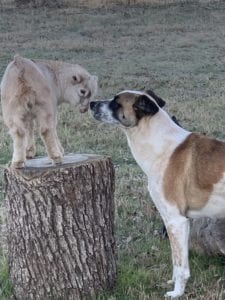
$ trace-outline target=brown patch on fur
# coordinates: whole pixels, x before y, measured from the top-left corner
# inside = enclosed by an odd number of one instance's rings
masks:
[[[135,102],[138,96],[138,95],[127,92],[121,94],[116,96],[116,101],[123,106],[124,109],[131,110],[133,111],[133,105]]]
[[[135,126],[137,122],[137,119],[135,111],[133,106],[135,102],[137,99],[138,95],[129,93],[128,92],[120,95],[116,96],[116,102],[120,104],[121,106],[121,107],[117,112],[117,117],[120,121],[120,122],[126,126],[128,125],[131,126]]]
[[[185,216],[189,209],[192,210],[199,210],[206,205],[213,190],[213,185],[221,179],[225,170],[225,143],[217,140],[208,138],[202,135],[191,133],[186,139],[186,140],[177,147],[171,157],[164,176],[164,192],[166,199],[171,202],[176,203],[181,213]]]

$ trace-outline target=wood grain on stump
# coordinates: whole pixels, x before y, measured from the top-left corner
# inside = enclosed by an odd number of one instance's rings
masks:
[[[69,300],[90,299],[96,292],[113,287],[116,279],[116,263],[114,229],[114,169],[110,158],[93,155],[67,155],[62,165],[52,166],[47,158],[28,160],[26,169],[16,170],[9,167],[5,172],[6,194],[6,199],[8,207],[8,242],[10,274],[15,296],[18,300],[33,300],[62,299]]]

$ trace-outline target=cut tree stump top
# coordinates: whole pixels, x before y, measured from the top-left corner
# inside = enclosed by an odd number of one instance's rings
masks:
[[[43,169],[50,168],[58,168],[63,167],[66,165],[82,164],[83,163],[92,160],[94,160],[103,158],[104,157],[100,155],[88,154],[67,154],[69,155],[65,155],[62,163],[60,164],[55,165],[53,164],[52,163],[48,157],[38,157],[33,159],[27,160],[25,169],[34,169],[39,168]]]
[[[32,159],[27,160],[26,162],[26,166],[25,167],[21,169],[17,169],[13,170],[15,172],[19,175],[25,178],[29,179],[33,177],[37,177],[43,173],[60,169],[61,168],[68,168],[81,165],[92,162],[92,161],[108,159],[110,158],[101,155],[91,154],[68,154],[66,155],[65,155],[62,163],[57,165],[53,164],[49,158],[47,157],[39,157]],[[9,166],[10,172],[13,169]]]

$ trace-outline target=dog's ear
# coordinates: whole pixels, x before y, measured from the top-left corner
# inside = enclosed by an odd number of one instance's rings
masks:
[[[135,111],[136,111],[138,118],[140,118],[145,115],[153,115],[159,111],[159,108],[154,101],[150,100],[147,95],[143,95],[139,96],[133,106]]]
[[[166,103],[164,100],[159,97],[151,90],[146,90],[145,93],[151,96],[161,108],[164,107],[164,106]]]

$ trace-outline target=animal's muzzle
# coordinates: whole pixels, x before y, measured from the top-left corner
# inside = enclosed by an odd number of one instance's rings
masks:
[[[91,102],[90,103],[90,109],[94,118],[100,121],[102,116],[101,110],[102,102],[100,101],[93,101]]]

